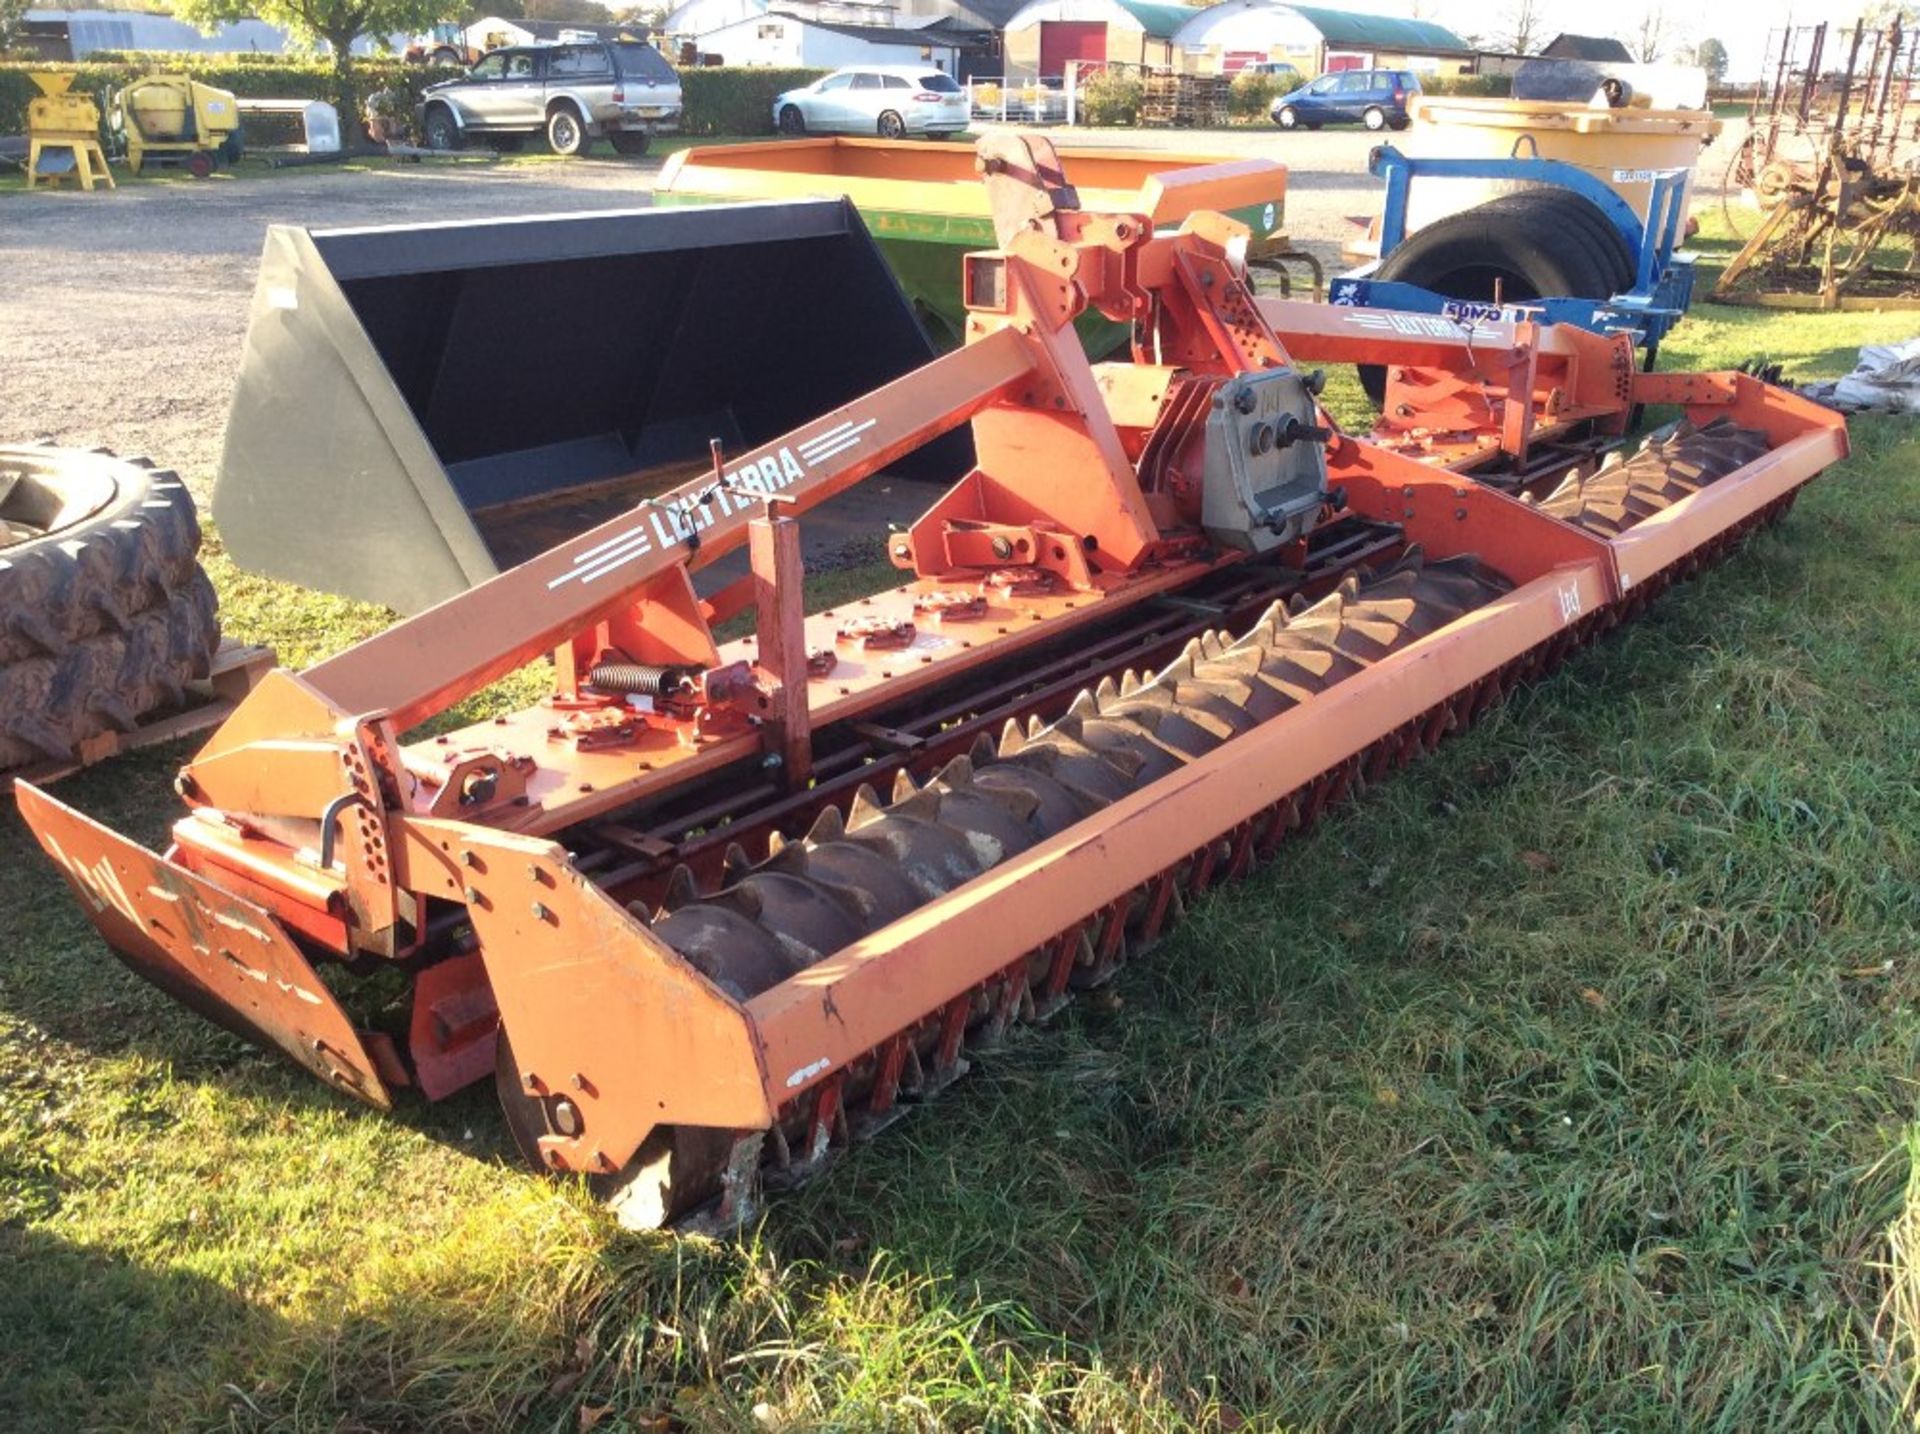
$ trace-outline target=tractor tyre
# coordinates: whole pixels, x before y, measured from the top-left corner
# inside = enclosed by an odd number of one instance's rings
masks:
[[[140,459],[120,459],[106,453],[21,445],[0,447],[0,770],[42,760],[67,761],[82,742],[111,730],[130,731],[143,714],[182,701],[186,682],[207,676],[220,638],[214,589],[196,559],[201,537],[193,501],[176,475]]]
[[[1623,239],[1592,202],[1567,190],[1540,188],[1500,197],[1438,221],[1416,232],[1391,252],[1375,272],[1377,280],[1406,282],[1452,299],[1492,302],[1497,285],[1503,302],[1523,302],[1544,297],[1607,298],[1631,285],[1634,268]],[[1361,385],[1376,404],[1383,400],[1386,374],[1382,365],[1358,365]]]
[[[1521,216],[1518,221],[1536,233],[1565,233],[1567,243],[1583,246],[1596,271],[1599,287],[1593,294],[1581,294],[1576,297],[1607,297],[1630,289],[1636,275],[1637,259],[1624,238],[1596,205],[1578,194],[1549,187],[1539,187],[1503,196],[1494,202],[1506,216]]]

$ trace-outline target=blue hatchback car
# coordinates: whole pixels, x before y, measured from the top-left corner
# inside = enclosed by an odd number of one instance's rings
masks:
[[[1269,114],[1280,129],[1317,129],[1328,123],[1363,123],[1368,130],[1403,129],[1410,123],[1407,105],[1421,92],[1418,80],[1411,71],[1355,69],[1324,74],[1304,86],[1274,100]]]

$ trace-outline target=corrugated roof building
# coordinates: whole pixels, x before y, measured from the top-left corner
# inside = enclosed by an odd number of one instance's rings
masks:
[[[127,52],[282,53],[289,49],[286,29],[253,18],[218,24],[207,32],[169,15],[141,11],[43,7],[27,8],[23,16],[26,47],[47,60],[80,60],[99,50]],[[373,37],[362,37],[352,44],[355,54],[374,54],[379,45]],[[389,37],[394,48],[405,48],[406,35]]]
[[[1068,63],[1121,63],[1159,68],[1176,68],[1175,33],[1196,14],[1192,7],[1149,0],[1031,0],[1007,20],[1003,38],[1005,62],[1009,76],[1055,78],[1064,75]]]
[[[1255,62],[1280,61],[1292,64],[1307,77],[1334,70],[1376,67],[1455,72],[1469,62],[1475,51],[1451,30],[1429,21],[1259,0],[1227,0],[1189,15],[1175,38],[1181,68],[1198,73],[1233,74]]]
[[[1444,27],[1428,21],[1258,0],[1230,0],[1204,8],[1139,0],[1031,0],[1007,20],[1004,41],[1008,75],[1049,78],[1063,77],[1069,64],[1120,63],[1206,74],[1232,74],[1254,62],[1284,61],[1311,76],[1333,68],[1403,67],[1430,71],[1461,68],[1475,53],[1460,37]]]
[[[786,11],[770,9],[764,13],[723,26],[700,36],[699,50],[727,65],[814,68],[828,70],[855,65],[909,65],[920,62],[949,74],[956,73],[957,39],[942,29],[866,25],[817,20]]]
[[[1539,52],[1544,57],[1607,63],[1633,63],[1634,57],[1626,45],[1617,38],[1561,33]]]

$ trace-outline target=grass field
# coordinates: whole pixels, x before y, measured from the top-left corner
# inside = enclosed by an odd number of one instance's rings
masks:
[[[1102,993],[978,1060],[973,1076],[728,1242],[622,1234],[577,1189],[523,1173],[504,1146],[489,1090],[377,1118],[176,1008],[111,962],[9,809],[0,829],[0,1428],[483,1429],[863,1429],[1856,1430],[1905,1423],[1920,1362],[1920,1137],[1913,1082],[1920,975],[1920,448],[1908,423],[1860,419],[1854,458],[1812,487],[1785,522],[1415,768],[1372,790],[1255,876],[1200,903],[1173,937]],[[1700,307],[1666,345],[1664,368],[1722,367],[1764,353],[1797,377],[1844,371],[1861,343],[1907,336],[1910,316],[1780,316]],[[242,576],[214,554],[230,629],[302,664],[379,625],[383,614]],[[178,752],[126,759],[65,782],[61,795],[153,842],[177,810],[166,784]]]

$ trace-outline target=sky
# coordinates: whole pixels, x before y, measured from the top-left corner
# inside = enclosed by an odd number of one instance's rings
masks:
[[[1859,0],[1731,0],[1694,0],[1691,4],[1668,0],[1618,0],[1598,6],[1591,0],[1534,0],[1540,44],[1563,31],[1588,34],[1613,34],[1631,43],[1650,4],[1659,9],[1668,25],[1675,26],[1687,48],[1705,38],[1718,38],[1729,52],[1729,80],[1758,79],[1763,66],[1768,33],[1787,24],[1808,25],[1824,20],[1849,28],[1863,7]],[[1430,18],[1463,35],[1478,34],[1488,39],[1512,30],[1505,17],[1514,9],[1513,0],[1319,0],[1342,9]]]

